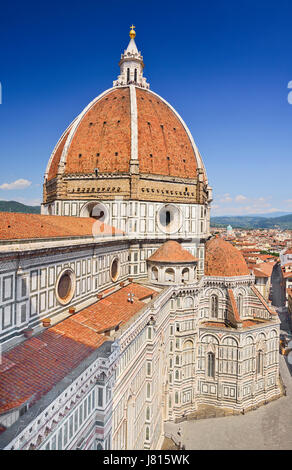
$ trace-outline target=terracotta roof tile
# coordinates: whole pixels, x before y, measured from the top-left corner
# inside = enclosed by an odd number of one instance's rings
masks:
[[[66,159],[65,174],[92,174],[97,167],[100,173],[129,173],[130,169],[131,149],[131,112],[129,86],[111,90],[92,104],[83,115],[73,135],[69,136],[73,123],[68,128],[54,150],[48,172],[48,181],[57,175],[61,155],[66,145]],[[141,173],[167,175],[176,177],[197,178],[197,158],[190,139],[182,123],[170,107],[159,97],[146,90],[136,87],[136,103],[137,101],[139,169]],[[205,170],[202,178],[206,180]]]
[[[12,349],[3,355],[6,360],[11,361],[14,365],[0,373],[0,413],[6,412],[25,403],[28,399],[32,405],[61,380],[73,369],[106,340],[106,337],[100,335],[94,346],[90,346],[84,342],[80,341],[80,338],[74,339],[64,331],[62,335],[59,334],[54,326],[36,337],[31,339],[44,341],[46,346],[37,351],[29,346],[29,341],[25,341]],[[63,323],[70,321],[70,319],[63,321]]]
[[[68,374],[71,370],[75,368],[88,356],[110,338],[99,333],[99,331],[103,331],[125,323],[142,308],[146,305],[140,299],[150,295],[156,296],[157,292],[149,288],[134,283],[129,285],[75,314],[38,335],[16,346],[9,351],[3,354],[2,363],[0,367],[0,414],[20,406],[28,400],[32,405]],[[128,293],[134,293],[134,303],[128,302]]]
[[[93,218],[86,218],[62,216],[18,213],[0,212],[0,240],[30,239],[47,238],[60,238],[71,237],[94,236],[100,236],[113,234],[122,235],[123,232],[115,228],[100,222]]]
[[[224,277],[248,275],[249,271],[245,260],[241,252],[230,243],[218,237],[214,237],[206,243],[205,260],[205,276],[220,276]]]
[[[170,175],[178,177],[197,178],[197,162],[191,142],[182,124],[172,110],[160,98],[145,90],[136,88],[137,100],[138,122],[138,139],[139,167],[141,173]]]

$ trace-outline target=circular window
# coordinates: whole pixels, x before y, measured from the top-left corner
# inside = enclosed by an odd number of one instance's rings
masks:
[[[118,258],[114,258],[111,264],[110,273],[112,281],[114,282],[118,279],[120,272],[120,262]]]
[[[172,204],[169,204],[162,206],[157,215],[157,222],[160,229],[161,230],[166,233],[173,233],[177,232],[180,228],[182,223],[182,219],[180,210],[176,206]]]
[[[61,272],[58,278],[56,286],[56,295],[59,302],[64,305],[70,302],[74,294],[75,290],[75,276],[74,272],[70,269],[66,269],[65,271]]]
[[[94,218],[99,221],[105,223],[108,221],[109,217],[108,209],[107,208],[104,204],[97,202],[92,202],[85,204],[82,208],[80,214],[81,217],[90,217]]]

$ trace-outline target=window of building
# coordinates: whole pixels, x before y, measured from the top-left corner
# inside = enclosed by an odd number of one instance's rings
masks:
[[[149,382],[147,383],[146,392],[146,397],[149,398],[150,398],[151,392],[151,387]]]
[[[237,298],[237,306],[239,315],[241,315],[243,312],[243,295],[241,294],[239,294]]]
[[[182,274],[182,280],[186,282],[189,281],[189,270],[190,269],[187,268],[183,269]]]
[[[147,375],[150,376],[151,374],[151,363],[149,362],[147,362]]]
[[[153,267],[151,271],[151,279],[157,281],[158,281],[158,269],[155,267]]]
[[[171,268],[169,268],[165,270],[165,281],[170,282],[174,282],[175,278],[175,271]]]
[[[148,339],[151,340],[152,338],[152,328],[150,327],[148,327]]]
[[[101,407],[103,406],[103,388],[99,387],[98,390],[98,406]]]
[[[27,292],[26,285],[26,280],[27,279],[23,278],[21,280],[21,296],[24,297],[25,297]]]
[[[258,351],[257,356],[256,366],[257,374],[262,375],[263,375],[263,351],[259,350],[261,351]]]
[[[70,302],[74,294],[75,288],[75,276],[72,270],[70,269],[66,269],[60,276],[57,282],[56,291],[57,297],[59,302],[64,305]]]
[[[149,421],[150,421],[150,409],[148,406],[146,409],[146,420]]]
[[[214,378],[215,376],[215,357],[214,353],[209,352],[207,358],[208,356],[208,376]]]
[[[114,258],[114,260],[112,262],[110,270],[110,273],[112,281],[114,282],[118,279],[120,272],[120,263],[118,258]]]
[[[211,317],[214,318],[218,318],[218,296],[216,295],[212,295],[211,298]]]

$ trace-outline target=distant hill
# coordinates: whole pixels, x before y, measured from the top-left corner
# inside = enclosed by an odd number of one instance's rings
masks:
[[[40,214],[41,210],[41,206],[31,206],[25,205],[16,201],[0,201],[0,211],[3,212],[12,212],[31,213]]]
[[[246,214],[246,217],[258,217],[271,218],[278,217],[286,215],[290,215],[290,212],[279,212],[273,211],[275,212],[267,213],[256,213]]]
[[[292,230],[292,214],[282,216],[278,217],[244,216],[229,216],[211,217],[211,226],[216,227],[226,227],[230,224],[233,228],[256,229],[266,229],[273,228],[288,229]]]

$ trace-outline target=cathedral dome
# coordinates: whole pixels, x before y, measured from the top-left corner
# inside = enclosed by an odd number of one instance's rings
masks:
[[[206,180],[205,170],[198,150],[187,127],[181,118],[171,106],[158,95],[144,88],[133,85],[126,85],[109,89],[93,100],[69,126],[55,147],[47,168],[46,177],[48,182],[59,175],[88,175],[117,173],[122,174],[129,174],[131,170],[131,162],[136,162],[138,166],[138,173],[197,179],[199,169],[202,173],[202,180]]]
[[[120,72],[112,87],[99,95],[76,117],[64,132],[54,149],[48,163],[44,180],[43,212],[59,214],[59,205],[62,215],[75,215],[88,216],[90,212],[86,205],[98,201],[110,201],[118,199],[141,201],[152,201],[165,203],[208,204],[212,199],[212,190],[208,183],[204,164],[190,132],[183,120],[173,107],[157,94],[149,90],[150,86],[143,74],[144,66],[143,57],[137,48],[134,37],[135,31],[132,25],[130,41],[119,62]]]
[[[250,274],[245,260],[241,252],[230,243],[218,237],[210,239],[206,244],[205,253],[205,276],[212,276],[227,277],[236,276],[245,276]]]

